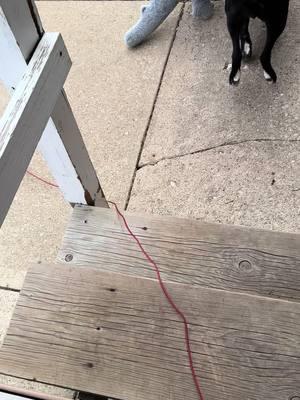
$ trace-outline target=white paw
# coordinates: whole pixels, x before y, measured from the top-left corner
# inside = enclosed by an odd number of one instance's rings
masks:
[[[244,47],[244,49],[243,49],[246,56],[249,56],[251,52],[251,47],[249,43],[245,42]]]
[[[239,70],[233,79],[234,82],[237,83],[239,82],[241,77],[241,73],[240,70]]]
[[[270,75],[265,71],[264,72],[264,78],[268,81],[272,81],[272,79]]]

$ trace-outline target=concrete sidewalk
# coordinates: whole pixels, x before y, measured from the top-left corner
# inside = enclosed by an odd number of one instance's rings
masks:
[[[46,30],[61,32],[71,55],[73,66],[66,85],[66,90],[92,159],[107,197],[134,211],[192,217],[212,221],[294,232],[299,232],[300,187],[299,78],[299,30],[300,6],[296,0],[292,0],[288,28],[278,43],[274,52],[273,62],[278,74],[278,84],[270,85],[264,81],[258,58],[264,34],[261,22],[257,21],[253,24],[254,58],[248,65],[244,65],[241,84],[237,89],[228,86],[228,73],[223,69],[230,59],[231,47],[226,28],[222,1],[215,2],[216,12],[213,19],[204,23],[193,19],[190,12],[190,4],[186,4],[183,15],[180,19],[181,4],[146,44],[132,51],[125,48],[122,38],[124,33],[135,21],[144,2],[136,1],[43,1],[37,3]],[[0,343],[4,335],[29,263],[54,261],[71,210],[58,191],[26,175],[0,234],[0,286],[15,290],[0,290]],[[29,168],[42,177],[52,180],[44,163],[37,154]],[[6,105],[7,100],[4,93],[0,100],[0,110]],[[73,392],[61,392],[71,398]],[[0,376],[0,383],[8,379]],[[59,389],[52,389],[58,395]]]
[[[192,19],[187,5],[180,24],[164,77],[142,155],[130,202],[130,210],[192,217],[214,222],[237,224],[261,228],[295,232],[299,232],[300,184],[300,142],[299,121],[300,111],[299,92],[300,88],[299,69],[299,31],[300,5],[294,0],[291,4],[289,23],[286,31],[277,44],[273,54],[273,63],[278,73],[278,81],[276,85],[265,83],[259,61],[265,34],[262,23],[256,19],[252,24],[254,48],[253,60],[242,68],[242,79],[238,88],[228,87],[228,73],[223,67],[230,61],[231,43],[226,30],[226,25],[222,2],[215,2],[215,17],[203,25]]]

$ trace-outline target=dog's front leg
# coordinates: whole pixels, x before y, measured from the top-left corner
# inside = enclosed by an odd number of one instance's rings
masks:
[[[240,39],[241,31],[243,26],[243,22],[241,18],[237,15],[229,12],[227,15],[227,22],[228,28],[232,41],[233,46],[232,61],[232,68],[230,73],[229,82],[231,85],[233,84],[237,85],[240,80],[240,73],[242,57],[242,53],[240,45]]]
[[[251,19],[247,18],[244,23],[242,27],[241,36],[241,47],[243,55],[246,58],[250,58],[252,55],[252,43],[249,31],[249,24],[250,20]]]
[[[279,37],[283,31],[285,27],[285,23],[280,25],[273,23],[267,23],[267,38],[265,47],[263,52],[260,58],[263,68],[264,72],[264,76],[266,80],[276,82],[277,80],[277,76],[271,64],[271,56],[274,45]]]

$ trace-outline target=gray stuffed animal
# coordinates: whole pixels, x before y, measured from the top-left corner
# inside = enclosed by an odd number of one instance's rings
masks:
[[[171,13],[178,3],[179,0],[150,0],[149,4],[142,7],[140,19],[138,21],[125,35],[125,42],[128,47],[134,47],[143,42],[167,17]],[[213,13],[213,5],[211,0],[192,0],[193,16],[202,18],[203,19],[207,19],[211,17]]]

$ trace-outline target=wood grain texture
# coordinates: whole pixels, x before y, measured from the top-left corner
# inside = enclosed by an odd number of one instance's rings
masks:
[[[300,300],[300,235],[264,231],[224,225],[212,224],[182,219],[154,216],[138,216],[126,213],[129,224],[159,266],[165,279],[176,282],[255,294]],[[154,277],[151,269],[135,243],[122,226],[114,210],[105,210],[88,207],[78,207],[74,210],[57,260],[64,262],[68,254],[72,264],[81,264],[96,265],[103,270],[139,276]]]
[[[67,398],[63,397],[58,397],[51,394],[44,393],[22,388],[13,386],[9,386],[5,384],[0,384],[0,399],[3,400],[20,400],[24,399],[35,400],[67,400]]]
[[[130,277],[120,274],[106,273],[86,267],[59,265],[39,265],[32,268],[28,274],[0,355],[0,372],[126,400],[155,400],[160,399],[193,400],[197,398],[190,374],[183,336],[183,326],[163,296],[157,282],[149,279]],[[191,343],[197,372],[201,380],[206,400],[232,399],[263,400],[287,400],[293,395],[300,394],[300,304],[292,302],[179,284],[167,283],[170,292],[190,322]]]
[[[38,46],[1,119],[0,126],[0,227],[4,219],[27,168],[57,100],[71,66],[71,61],[61,36],[56,33],[46,33]]]

